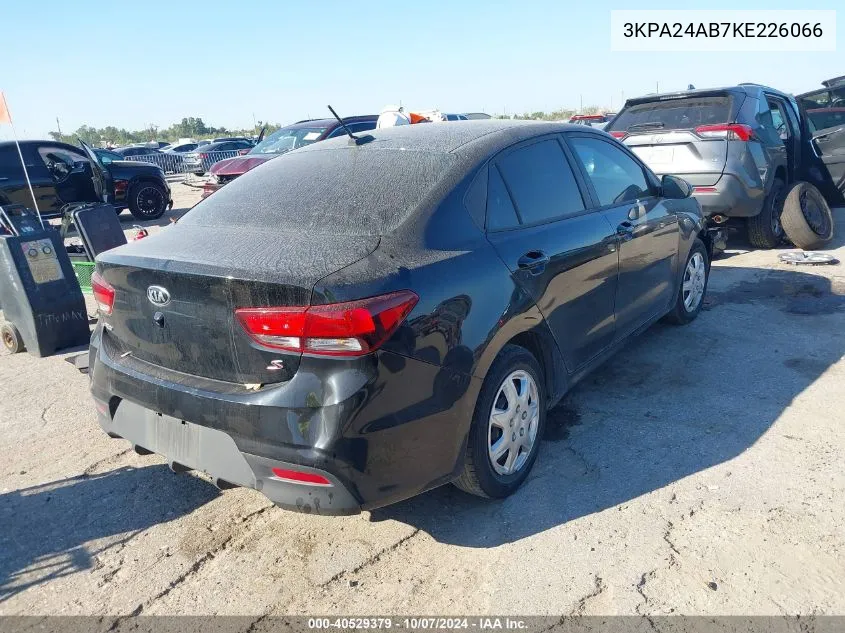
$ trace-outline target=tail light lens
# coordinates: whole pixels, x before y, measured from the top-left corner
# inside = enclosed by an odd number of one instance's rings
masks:
[[[114,180],[114,190],[116,195],[121,195],[125,194],[128,188],[128,184],[129,184],[127,180]]]
[[[628,132],[624,131],[610,131],[609,133],[615,138],[620,139],[620,140],[626,137]]]
[[[356,301],[304,307],[252,308],[242,308],[235,311],[236,316],[244,329],[251,338],[263,346],[294,352],[333,356],[361,356],[376,350],[392,335],[420,299],[409,289]]]
[[[754,135],[753,129],[750,126],[741,124],[719,124],[715,125],[706,125],[695,128],[695,133],[704,138],[723,138],[729,140],[737,140],[746,142],[752,139]]]
[[[315,473],[313,473],[273,467],[271,470],[273,478],[290,482],[297,483],[331,487],[332,483],[327,478]]]
[[[112,314],[115,297],[115,289],[96,271],[92,274],[91,281],[91,285],[94,298],[100,313],[104,315],[108,315]]]

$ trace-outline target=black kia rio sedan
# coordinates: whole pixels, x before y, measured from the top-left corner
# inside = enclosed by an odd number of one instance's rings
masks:
[[[220,487],[245,486],[259,490],[278,505],[305,512],[344,514],[389,504],[451,481],[477,496],[503,497],[517,490],[536,461],[546,413],[570,387],[628,339],[664,316],[679,324],[694,320],[701,308],[709,273],[709,248],[700,210],[686,182],[667,175],[660,181],[628,149],[600,130],[565,124],[473,120],[459,125],[431,124],[376,130],[361,139],[339,138],[299,149],[250,171],[194,207],[180,221],[153,236],[101,254],[92,283],[101,316],[90,347],[90,376],[100,424],[111,436],[126,438],[139,451],[163,454],[175,470],[206,470]]]

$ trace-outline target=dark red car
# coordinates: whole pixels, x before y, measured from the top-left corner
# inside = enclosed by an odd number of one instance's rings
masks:
[[[209,170],[210,180],[204,185],[202,199],[206,197],[227,183],[262,163],[294,149],[330,138],[345,134],[345,130],[337,120],[332,118],[304,120],[282,128],[266,137],[246,154],[222,160],[214,164]],[[375,129],[378,115],[349,116],[342,120],[353,133]]]

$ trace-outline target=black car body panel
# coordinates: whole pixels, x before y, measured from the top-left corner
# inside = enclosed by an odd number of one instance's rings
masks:
[[[20,146],[42,217],[47,218],[58,217],[62,206],[69,203],[103,201],[103,196],[118,209],[127,208],[126,194],[135,182],[152,181],[162,185],[169,198],[170,188],[161,170],[153,164],[130,161],[115,161],[104,167],[95,156],[78,147],[54,141],[21,141]],[[19,203],[31,208],[33,203],[14,143],[0,143],[0,204]],[[52,171],[47,161],[53,161],[54,166]]]
[[[670,200],[659,196],[659,182],[629,151],[602,132],[563,124],[469,121],[459,125],[410,126],[374,131],[372,141],[357,146],[344,137],[295,150],[249,171],[157,235],[100,255],[97,270],[115,289],[114,314],[102,318],[92,337],[89,374],[102,428],[187,467],[205,469],[222,482],[256,487],[281,506],[334,515],[392,503],[452,480],[461,472],[468,432],[484,378],[504,345],[519,344],[534,352],[543,368],[550,404],[628,338],[667,312],[673,304],[690,247],[704,227],[699,205],[693,198]],[[336,304],[411,289],[419,296],[410,313],[378,350],[360,357],[337,358],[267,349],[248,338],[233,317],[236,308]],[[541,143],[557,152],[572,176],[584,209],[538,225],[497,232],[487,230],[488,189],[493,171],[508,167],[505,155]],[[585,167],[576,136],[623,154],[641,172],[644,196],[603,206],[592,163]],[[311,472],[330,483],[314,487],[281,481],[271,474],[273,466]],[[157,308],[146,297],[150,284],[168,288],[171,302]],[[252,211],[231,225],[232,209],[246,206]],[[541,250],[547,260],[525,264],[524,255]],[[188,452],[185,446],[208,446],[205,452]],[[291,216],[279,216],[280,199]]]

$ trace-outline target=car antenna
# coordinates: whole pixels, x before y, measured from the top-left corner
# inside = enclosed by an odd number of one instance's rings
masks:
[[[358,137],[354,135],[343,120],[329,104],[327,107],[343,128],[350,138],[350,142],[359,145],[372,141],[375,138],[370,135],[366,135],[362,137]]]

